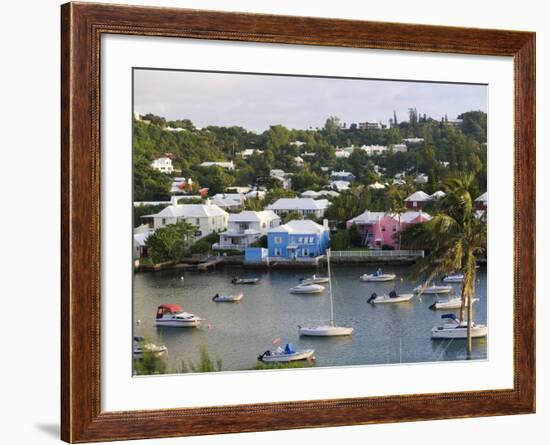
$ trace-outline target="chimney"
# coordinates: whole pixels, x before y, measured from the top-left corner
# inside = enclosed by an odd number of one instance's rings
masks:
[[[178,201],[179,197],[175,195],[172,195],[171,198],[171,205],[178,205]]]

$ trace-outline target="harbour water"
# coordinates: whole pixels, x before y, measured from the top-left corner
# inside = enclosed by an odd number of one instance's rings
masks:
[[[243,272],[243,268],[225,266],[209,272],[184,272],[176,270],[136,274],[134,278],[134,333],[168,347],[169,369],[177,369],[182,363],[198,362],[200,346],[205,346],[213,359],[221,359],[223,371],[250,370],[256,365],[258,355],[268,349],[274,349],[273,342],[278,336],[283,344],[290,341],[298,349],[315,348],[316,367],[466,360],[466,340],[432,340],[429,333],[433,326],[442,323],[441,315],[459,310],[432,311],[428,308],[436,299],[447,297],[430,295],[416,296],[408,303],[371,305],[366,302],[371,293],[388,293],[395,287],[399,293],[410,293],[419,282],[408,280],[409,266],[388,266],[384,271],[398,274],[394,283],[363,283],[358,280],[361,274],[375,272],[376,266],[333,265],[333,288],[335,321],[338,325],[354,327],[352,337],[315,338],[298,336],[298,325],[317,324],[330,319],[330,301],[328,288],[320,295],[297,295],[289,293],[289,289],[299,283],[299,279],[310,275],[314,271],[304,270],[248,270]],[[154,324],[157,305],[166,303],[180,304],[184,309],[205,319],[199,328],[157,328]],[[479,323],[487,323],[486,271],[483,266],[477,273],[476,294],[479,301],[474,304],[474,320]],[[487,359],[487,339],[474,339],[471,359]],[[240,303],[214,303],[211,298],[216,294],[232,294],[241,291],[245,294]],[[259,285],[233,285],[231,280],[233,276],[262,278]],[[453,291],[450,295],[459,295],[461,285],[452,283]]]

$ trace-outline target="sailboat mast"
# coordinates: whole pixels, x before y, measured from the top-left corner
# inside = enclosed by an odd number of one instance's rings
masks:
[[[334,324],[334,320],[333,301],[332,284],[332,280],[330,264],[330,259],[331,249],[327,249],[327,260],[328,272],[329,284],[330,306],[330,325],[333,326]]]

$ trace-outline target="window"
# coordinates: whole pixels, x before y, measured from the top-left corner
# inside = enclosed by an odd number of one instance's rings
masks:
[[[314,244],[315,242],[315,238],[314,236],[310,236],[309,238],[309,242],[310,244]]]
[[[392,230],[394,232],[398,231],[397,230],[397,226],[395,225],[393,225]]]
[[[414,202],[413,200],[412,205],[415,209],[418,205],[419,204],[415,201]]]
[[[162,218],[161,223],[162,225],[166,225],[166,218]]]
[[[277,244],[281,244],[282,242],[282,237],[279,236],[275,236],[274,239],[274,243]]]
[[[200,224],[200,220],[199,218],[195,218],[195,225],[199,226]]]
[[[383,232],[387,231],[386,230],[385,226],[382,226],[381,231]]]
[[[274,256],[281,256],[281,249],[279,248],[275,248],[274,251]]]
[[[304,248],[303,250],[302,248],[302,255],[305,257],[310,255],[310,252],[308,248]]]
[[[304,238],[300,236],[299,238],[298,236],[298,244],[300,244],[304,243]]]

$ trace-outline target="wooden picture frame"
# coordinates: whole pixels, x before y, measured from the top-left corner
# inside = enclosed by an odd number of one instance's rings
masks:
[[[61,284],[62,371],[61,382],[61,437],[68,443],[319,427],[434,419],[533,413],[535,409],[535,35],[529,32],[461,28],[313,18],[95,4],[69,3],[61,7],[61,84],[62,207]],[[126,412],[102,412],[100,402],[100,175],[100,39],[103,34],[117,34],[345,47],[505,56],[514,57],[515,81],[515,135],[514,252],[501,252],[514,256],[514,389],[293,402]]]

